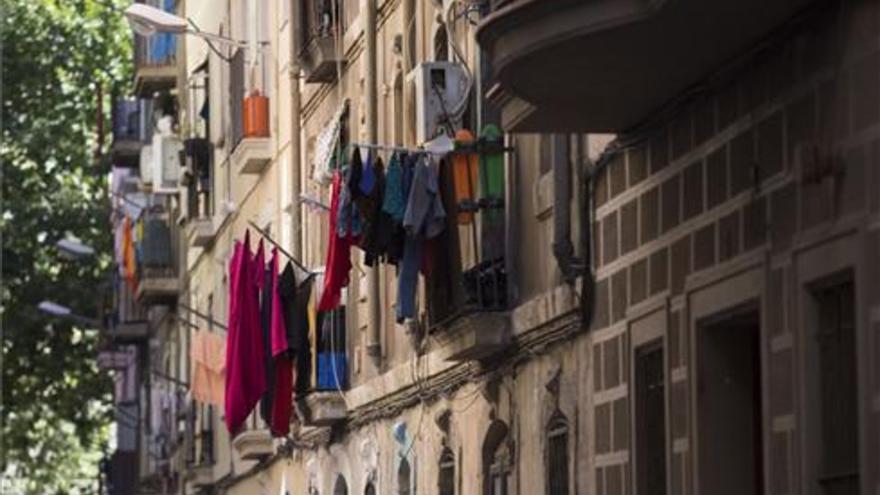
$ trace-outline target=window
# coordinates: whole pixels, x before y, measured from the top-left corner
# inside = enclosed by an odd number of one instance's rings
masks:
[[[455,495],[455,460],[452,451],[448,448],[444,448],[443,452],[440,457],[438,483],[438,489],[439,495]]]
[[[364,491],[364,495],[376,495],[376,492],[374,484],[372,482],[368,482],[366,486]]]
[[[821,470],[818,481],[825,494],[859,494],[859,446],[856,354],[854,284],[850,281],[838,285],[818,290],[814,294],[817,303],[819,327],[816,337],[819,362],[818,376],[821,440],[820,458]]]
[[[398,470],[397,477],[398,495],[410,495],[411,491],[411,468],[407,458],[402,458]]]
[[[635,402],[636,482],[638,495],[664,495],[666,491],[666,470],[665,461],[666,441],[663,348],[660,342],[644,345],[635,351]]]
[[[547,464],[546,468],[547,480],[547,495],[569,495],[569,489],[568,423],[562,415],[557,413],[549,423],[547,434]]]
[[[512,466],[511,451],[508,439],[508,427],[503,421],[495,421],[490,426],[483,445],[483,475],[484,480],[483,491],[484,495],[508,495]]]
[[[340,474],[338,474],[334,485],[333,494],[336,495],[348,495],[348,487],[346,482],[343,476]]]

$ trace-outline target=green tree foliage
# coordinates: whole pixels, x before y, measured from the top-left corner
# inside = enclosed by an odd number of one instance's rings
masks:
[[[119,0],[2,0],[2,137],[0,157],[2,164],[2,316],[2,473],[2,493],[95,493],[99,460],[106,446],[109,428],[112,384],[108,375],[97,368],[95,358],[100,344],[99,334],[67,321],[49,319],[35,309],[40,300],[51,300],[71,307],[76,314],[97,316],[101,284],[109,277],[112,242],[108,225],[107,170],[99,156],[98,120],[101,112],[109,128],[111,94],[130,85],[131,38],[120,10],[127,2]],[[92,259],[72,261],[60,257],[54,242],[72,233],[98,252]]]

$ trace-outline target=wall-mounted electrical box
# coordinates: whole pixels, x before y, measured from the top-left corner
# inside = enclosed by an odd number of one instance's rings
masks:
[[[451,115],[462,103],[469,91],[468,77],[462,65],[454,62],[424,62],[415,67],[407,78],[414,90],[416,130],[416,141],[421,144],[443,133],[452,136],[452,129],[460,128],[461,120]]]

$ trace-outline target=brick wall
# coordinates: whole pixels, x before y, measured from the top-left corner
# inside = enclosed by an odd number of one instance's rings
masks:
[[[686,107],[635,147],[618,154],[596,180],[594,200],[596,219],[593,231],[597,269],[596,311],[593,327],[600,336],[610,327],[615,336],[594,345],[596,376],[615,366],[617,342],[626,342],[626,322],[643,309],[669,302],[667,391],[669,406],[669,485],[673,495],[693,493],[691,404],[693,377],[688,356],[692,331],[687,314],[687,294],[695,287],[719,282],[742,265],[758,263],[766,266],[762,322],[762,344],[767,360],[762,386],[769,389],[767,425],[768,488],[772,494],[801,493],[797,406],[797,359],[800,331],[796,325],[796,295],[799,279],[791,260],[811,244],[842,235],[858,235],[860,227],[877,221],[880,202],[880,13],[875,1],[837,6],[807,23],[791,37],[763,51],[728,80]],[[597,456],[629,448],[615,443],[602,428],[614,432],[615,403],[596,400]],[[872,465],[880,465],[880,425],[880,386],[875,379],[870,402],[869,452]],[[598,467],[596,493],[629,493],[611,488],[618,474]],[[809,182],[813,153],[818,153],[820,163],[832,162],[838,172]],[[868,339],[874,346],[865,357],[874,364],[880,356],[880,324],[874,323]],[[597,381],[597,392],[602,398],[608,386],[629,382],[628,367],[610,383]],[[865,478],[880,486],[876,469]],[[876,295],[880,290],[874,283],[867,291]],[[860,305],[860,315],[871,314]]]

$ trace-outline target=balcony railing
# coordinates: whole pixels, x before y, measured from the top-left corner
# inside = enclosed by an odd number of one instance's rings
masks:
[[[135,292],[130,284],[117,272],[114,275],[113,288],[113,305],[107,324],[107,336],[111,339],[117,341],[136,341],[148,338],[147,310],[137,299]]]
[[[140,244],[139,280],[137,296],[141,304],[162,303],[176,299],[180,285],[178,277],[178,238],[179,234],[177,228],[172,228],[166,214],[160,213],[149,213],[144,220],[143,238]]]
[[[345,64],[345,59],[338,55],[335,43],[333,19],[344,19],[344,13],[342,9],[343,2],[332,2],[325,0],[304,0],[302,5],[301,28],[303,35],[299,45],[299,59],[305,73],[306,81],[310,83],[327,83],[335,80],[338,64]],[[337,13],[332,11],[334,3],[338,8]]]
[[[508,336],[506,313],[509,308],[505,247],[506,243],[503,186],[503,172],[500,142],[486,141],[454,154],[442,166],[440,172],[441,193],[447,215],[447,229],[434,241],[432,275],[426,278],[429,332],[443,335],[454,346],[450,359],[457,360],[477,359],[494,353],[506,344]]]
[[[156,91],[173,87],[176,83],[177,71],[176,67],[177,59],[177,35],[170,33],[160,33],[147,37],[135,34],[135,42],[134,59],[136,72],[135,89],[137,94],[147,96]],[[174,13],[177,8],[177,0],[150,0],[143,3],[156,7],[168,12]]]

